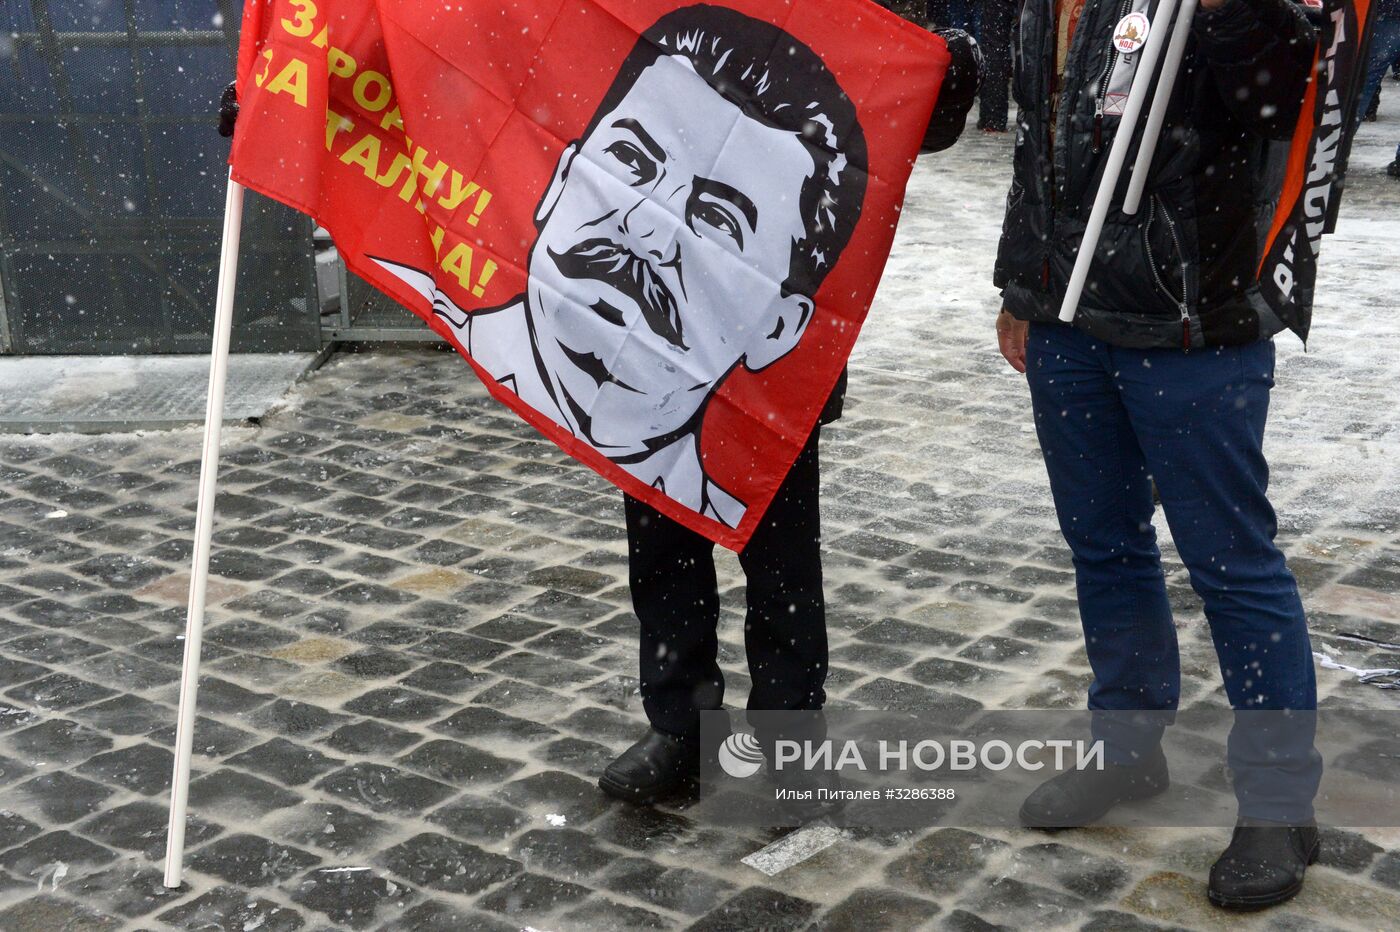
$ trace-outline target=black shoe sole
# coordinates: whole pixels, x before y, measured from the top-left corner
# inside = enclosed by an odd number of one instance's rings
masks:
[[[1051,831],[1079,828],[1094,824],[1118,806],[1123,804],[1148,800],[1164,793],[1171,787],[1169,782],[1146,793],[1120,799],[1093,818],[1074,824],[1067,824],[1057,820],[1053,821],[1039,818],[1028,812],[1024,803],[1018,813],[1021,826],[1032,830]]]
[[[1304,877],[1299,877],[1296,882],[1281,890],[1272,893],[1253,896],[1227,896],[1208,888],[1207,893],[1209,901],[1219,908],[1242,912],[1261,910],[1283,903],[1295,897],[1304,887]],[[1314,844],[1307,860],[1308,867],[1315,864],[1320,857],[1320,840]]]
[[[683,777],[675,781],[641,789],[636,788],[611,779],[609,774],[605,773],[598,778],[598,786],[604,793],[613,798],[636,805],[646,805],[662,800],[685,795],[693,795],[698,788],[698,778],[691,776]]]

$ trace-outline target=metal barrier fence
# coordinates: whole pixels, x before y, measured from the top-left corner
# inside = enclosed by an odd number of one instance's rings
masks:
[[[241,5],[235,0],[8,0],[0,9],[0,352],[18,354],[207,352],[209,345],[228,144],[216,134],[214,113],[219,90],[233,76]],[[321,340],[309,220],[281,205],[250,195],[245,215],[235,350],[274,352],[319,349]]]

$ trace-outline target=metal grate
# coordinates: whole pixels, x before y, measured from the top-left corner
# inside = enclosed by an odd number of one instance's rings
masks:
[[[0,9],[0,352],[34,354],[203,352],[209,347],[228,144],[214,130],[217,93],[233,74],[240,14],[236,0],[12,0]],[[245,213],[234,349],[268,351],[317,350],[320,342],[309,222],[287,207],[250,195]]]
[[[323,334],[326,341],[401,342],[442,342],[441,338],[414,314],[376,289],[364,280],[345,270],[343,264],[339,264],[341,278],[339,292],[339,312],[323,317]]]

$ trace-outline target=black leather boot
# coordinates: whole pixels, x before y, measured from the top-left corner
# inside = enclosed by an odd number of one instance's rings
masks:
[[[1260,909],[1287,901],[1302,889],[1306,868],[1317,861],[1320,851],[1319,833],[1315,826],[1290,826],[1273,823],[1243,820],[1235,828],[1231,843],[1211,868],[1207,895],[1213,904],[1225,908],[1243,910]]]
[[[1166,791],[1170,782],[1166,758],[1159,746],[1154,753],[1135,765],[1106,764],[1103,770],[1069,770],[1041,784],[1023,802],[1019,815],[1022,824],[1028,827],[1045,829],[1078,827],[1090,824],[1101,818],[1119,803],[1150,798]]]
[[[598,782],[600,788],[609,795],[629,802],[644,804],[694,786],[699,776],[699,739],[684,739],[650,727],[644,737],[629,748],[606,768]]]

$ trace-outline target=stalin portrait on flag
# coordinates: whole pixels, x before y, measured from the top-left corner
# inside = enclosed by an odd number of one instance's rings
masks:
[[[949,57],[940,38],[871,4],[820,0],[686,4],[668,0],[555,0],[448,7],[382,0],[318,6],[311,0],[269,0],[248,5],[240,57],[240,124],[232,155],[234,179],[307,212],[330,230],[348,267],[413,310],[469,360],[492,394],[577,459],[659,512],[729,549],[742,550],[799,454],[840,378],[888,256],[905,184],[924,137]]]
[[[813,51],[776,27],[724,7],[696,5],[663,16],[635,45],[580,138],[566,146],[534,216],[539,234],[529,251],[527,288],[506,305],[468,313],[436,286],[428,272],[380,259],[379,264],[418,291],[449,326],[470,357],[502,386],[643,482],[703,516],[737,528],[746,505],[705,473],[700,433],[709,400],[735,366],[758,372],[795,349],[813,317],[815,292],[842,252],[860,215],[866,183],[864,137],[853,105]],[[773,69],[768,57],[786,46],[790,64]]]

